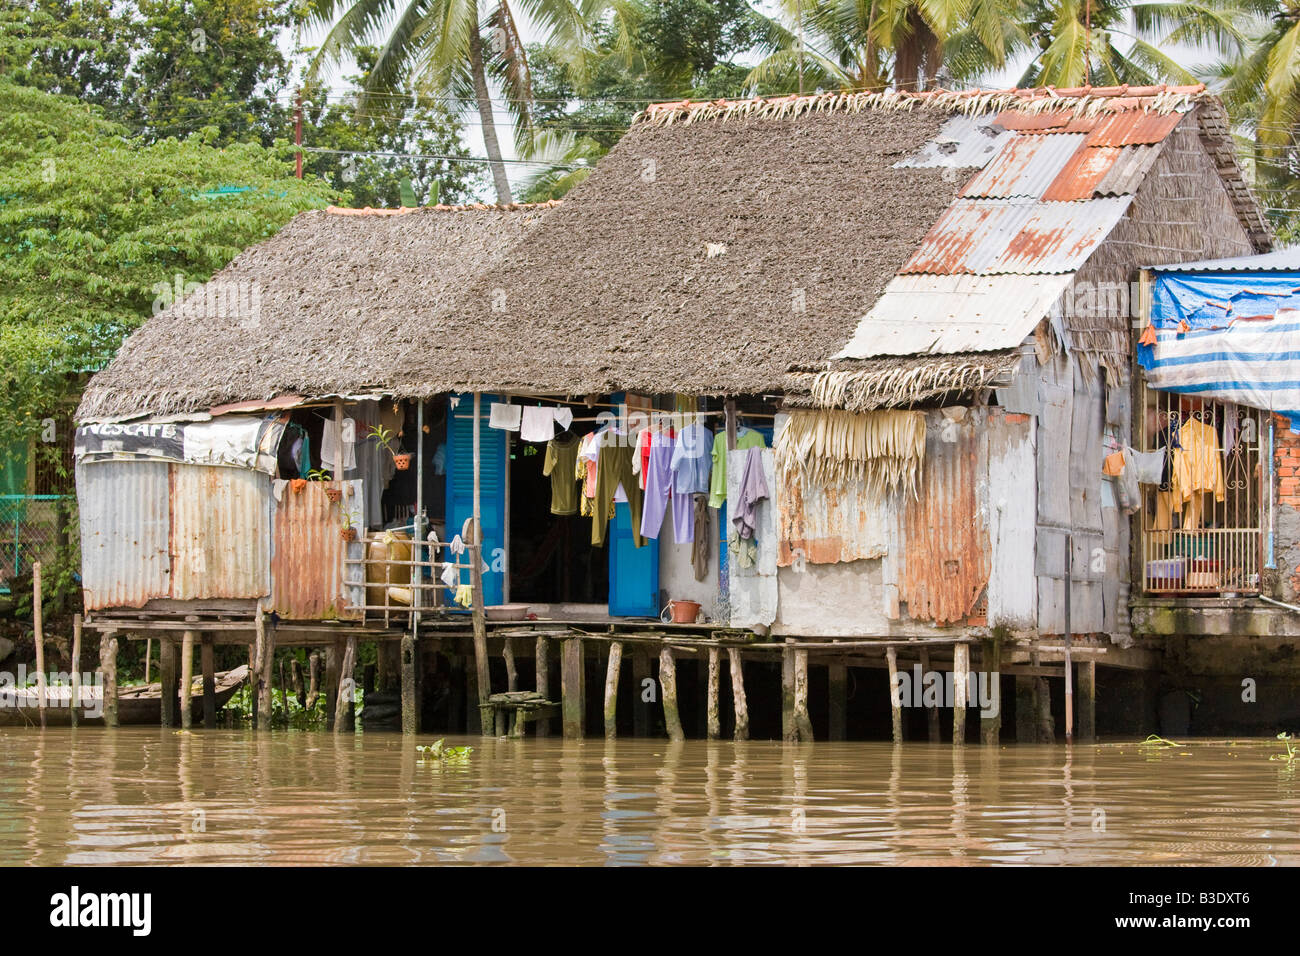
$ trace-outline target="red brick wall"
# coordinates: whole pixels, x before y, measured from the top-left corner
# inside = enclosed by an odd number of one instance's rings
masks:
[[[1281,416],[1274,416],[1275,463],[1278,505],[1300,510],[1300,436],[1291,431],[1289,420]],[[1300,566],[1290,569],[1290,585],[1293,593],[1300,594]],[[1277,550],[1279,570],[1284,575],[1287,569],[1284,556],[1287,544],[1279,540]]]

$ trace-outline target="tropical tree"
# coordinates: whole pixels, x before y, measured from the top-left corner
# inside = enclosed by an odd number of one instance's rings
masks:
[[[460,0],[316,0],[308,15],[308,23],[329,24],[329,31],[313,58],[310,75],[317,79],[326,67],[338,63],[355,48],[379,41],[379,54],[365,77],[360,109],[364,111],[374,99],[398,93],[405,82],[413,80],[418,92],[439,92],[459,102],[472,102],[478,115],[498,202],[511,202],[511,188],[505,168],[490,87],[494,80],[504,91],[506,108],[523,142],[532,135],[531,107],[533,99],[531,72],[519,29],[516,8],[541,30],[550,46],[577,62],[583,55],[590,25],[605,0]]]

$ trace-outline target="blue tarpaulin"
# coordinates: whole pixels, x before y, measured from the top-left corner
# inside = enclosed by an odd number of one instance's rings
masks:
[[[1138,360],[1147,373],[1148,384],[1154,388],[1236,403],[1281,414],[1290,419],[1292,431],[1300,431],[1300,272],[1219,274],[1190,272],[1158,274],[1153,292],[1151,323],[1156,335],[1155,345],[1138,345]]]

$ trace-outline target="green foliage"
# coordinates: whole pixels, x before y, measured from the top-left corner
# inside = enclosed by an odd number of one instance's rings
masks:
[[[440,765],[458,764],[462,765],[468,763],[469,756],[474,748],[468,746],[450,747],[445,746],[444,739],[439,739],[431,745],[417,745],[416,750],[422,757],[436,762]]]

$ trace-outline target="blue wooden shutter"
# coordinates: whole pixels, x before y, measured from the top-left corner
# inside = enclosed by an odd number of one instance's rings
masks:
[[[502,604],[503,592],[502,553],[505,521],[504,484],[506,461],[505,431],[488,427],[490,404],[496,397],[483,395],[481,402],[480,447],[480,504],[484,538],[484,559],[489,567],[483,579],[485,605]],[[463,394],[457,407],[449,412],[447,435],[447,470],[446,490],[447,538],[460,534],[464,522],[473,514],[473,394]],[[462,583],[471,583],[468,570],[462,572]]]
[[[658,616],[661,610],[659,606],[659,542],[655,539],[646,539],[643,548],[635,548],[630,506],[625,502],[618,502],[606,541],[609,552],[609,612],[611,616]]]

